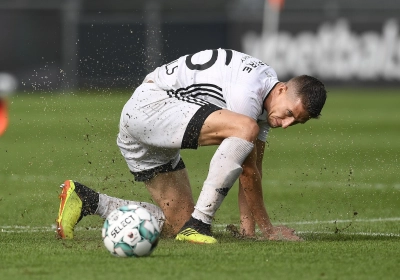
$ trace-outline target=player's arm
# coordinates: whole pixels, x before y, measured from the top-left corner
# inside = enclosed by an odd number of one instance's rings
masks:
[[[238,198],[240,214],[240,231],[243,235],[248,236],[255,236],[255,221],[250,209],[247,203],[243,185],[241,180],[239,180],[239,196]],[[260,176],[260,181],[262,178],[262,162],[265,146],[265,142],[258,140],[256,142],[256,156],[257,154],[256,162],[256,166]]]
[[[241,234],[248,236],[255,236],[255,224],[257,224],[261,231],[264,237],[270,240],[290,240],[295,241],[302,240],[294,234],[294,230],[283,226],[273,226],[270,219],[264,204],[262,186],[262,161],[264,152],[265,144],[263,141],[257,139],[255,147],[243,164],[243,171],[239,179],[239,204],[241,223]]]
[[[256,144],[253,150],[243,163],[243,171],[239,179],[239,205],[240,213],[241,233],[247,236],[255,236],[255,223],[257,223],[264,236],[272,233],[272,224],[270,220],[264,204],[262,188],[262,160],[265,146],[264,142],[257,139]]]

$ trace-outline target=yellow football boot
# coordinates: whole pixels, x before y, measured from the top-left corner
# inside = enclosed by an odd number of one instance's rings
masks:
[[[66,180],[60,187],[63,189],[59,197],[61,201],[60,204],[58,216],[56,220],[57,224],[57,233],[60,238],[65,239],[72,239],[74,235],[74,230],[75,226],[78,222],[83,216],[82,211],[82,201],[78,195],[75,190],[75,183],[71,180]]]
[[[211,236],[211,225],[206,224],[199,220],[195,219],[192,216],[191,219],[187,222],[185,224],[177,235],[175,239],[179,241],[184,241],[193,243],[204,244],[214,244],[218,242],[215,238]]]

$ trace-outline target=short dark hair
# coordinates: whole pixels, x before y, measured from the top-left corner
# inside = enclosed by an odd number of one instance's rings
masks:
[[[310,118],[318,118],[325,103],[327,96],[327,92],[323,83],[319,80],[317,78],[306,75],[303,75],[292,78],[289,82],[293,83],[296,89],[296,94],[301,100],[304,107],[308,113]]]

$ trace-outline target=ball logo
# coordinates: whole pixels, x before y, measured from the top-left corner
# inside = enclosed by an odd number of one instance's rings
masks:
[[[119,223],[115,225],[114,229],[110,232],[110,234],[113,238],[117,238],[118,234],[121,233],[122,230],[129,225],[136,222],[136,224],[138,219],[137,219],[131,214],[128,215],[130,216],[122,216],[122,220],[120,217],[119,221],[120,219]]]
[[[139,231],[136,229],[132,229],[132,231],[128,231],[125,235],[122,240],[126,243],[132,246],[136,245],[141,239],[141,237]]]

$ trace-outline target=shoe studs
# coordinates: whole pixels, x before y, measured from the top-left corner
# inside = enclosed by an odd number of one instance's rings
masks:
[[[64,193],[64,192],[63,190],[59,196],[60,200],[61,199],[67,195]],[[63,184],[59,185],[61,186],[59,187],[63,189],[65,186],[64,182]]]

